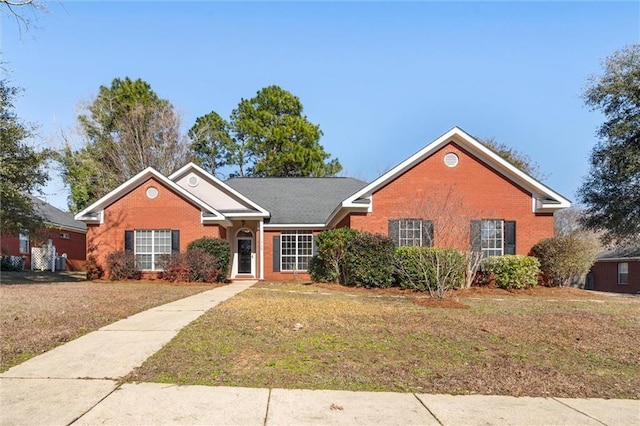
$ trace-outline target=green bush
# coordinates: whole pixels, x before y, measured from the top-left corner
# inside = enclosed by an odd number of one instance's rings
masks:
[[[425,247],[398,247],[395,251],[394,265],[396,281],[401,288],[428,291],[434,296],[441,297],[449,290],[463,283],[465,267],[465,260],[463,255],[456,250],[447,248]]]
[[[341,284],[369,288],[383,288],[392,286],[394,282],[393,274],[394,270],[393,264],[395,247],[393,241],[389,238],[379,234],[357,231],[353,238],[349,240],[345,247],[346,249],[344,254],[343,265],[341,269]]]
[[[596,240],[592,238],[582,237],[578,235],[573,235],[569,236],[562,236],[544,239],[533,246],[530,255],[536,257],[540,263],[540,268],[544,282],[548,285],[554,285],[564,286],[568,284],[572,277],[579,276],[588,273],[596,258],[599,247]]]
[[[130,251],[117,251],[108,254],[106,260],[110,280],[121,280],[140,279],[141,273],[136,268],[136,264],[135,255]]]
[[[497,256],[489,257],[483,260],[481,266],[481,270],[489,276],[495,277],[497,287],[505,289],[533,287],[537,284],[537,280],[540,269],[540,263],[537,258],[529,256],[515,255],[506,255],[502,256]]]
[[[355,238],[357,231],[347,228],[339,228],[322,232],[315,236],[314,239],[317,249],[317,254],[312,260],[309,266],[309,270],[312,280],[316,282],[344,282],[343,271],[345,255],[347,251],[348,244]]]
[[[188,244],[187,249],[190,250],[197,248],[201,249],[215,258],[217,262],[217,269],[219,270],[218,279],[217,277],[218,282],[222,282],[226,280],[228,275],[230,258],[231,256],[231,251],[229,243],[225,240],[211,237],[204,237],[193,241]]]

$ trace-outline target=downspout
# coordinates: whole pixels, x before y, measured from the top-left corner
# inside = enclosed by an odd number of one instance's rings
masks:
[[[263,226],[264,220],[263,218],[260,219],[259,228],[260,239],[259,246],[259,251],[260,251],[259,255],[260,265],[259,280],[264,280],[264,242],[263,244],[264,236],[264,230]]]

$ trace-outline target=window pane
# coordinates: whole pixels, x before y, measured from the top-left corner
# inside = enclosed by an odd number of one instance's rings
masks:
[[[311,231],[283,231],[281,234],[281,271],[304,271],[308,270],[308,264],[313,252],[313,236]]]
[[[503,255],[503,248],[504,244],[503,237],[503,220],[483,220],[481,223],[481,249],[484,257]]]

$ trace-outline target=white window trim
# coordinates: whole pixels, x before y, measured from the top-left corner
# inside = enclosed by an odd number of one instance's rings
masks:
[[[19,234],[19,253],[22,254],[29,254],[30,250],[30,243],[29,234],[26,232],[22,232],[20,233]],[[23,251],[23,245],[27,247]]]
[[[171,254],[171,236],[172,231],[167,229],[142,229],[134,231],[134,254],[136,257],[136,268],[141,271],[147,271],[154,272],[163,271],[163,268],[156,267],[156,263],[159,261],[158,257],[167,254]],[[168,253],[160,253],[156,252],[156,242],[155,244],[156,236],[156,232],[169,232],[169,249]],[[151,232],[151,252],[142,252],[138,251],[138,232]],[[137,257],[139,255],[151,255],[151,269],[138,269],[137,266],[138,262]]]
[[[620,285],[629,285],[629,281],[628,262],[619,262],[621,263],[617,263],[617,284]],[[626,282],[622,282],[621,277],[623,274],[626,278]],[[624,266],[624,272],[621,271],[621,267]]]
[[[418,247],[422,246],[423,237],[424,231],[423,224],[423,220],[415,218],[409,218],[405,219],[398,219],[398,246],[403,247]],[[417,240],[418,244],[407,245],[406,242],[411,241],[415,242],[416,238],[411,239],[404,237],[403,239],[403,230],[405,231],[405,235],[408,230],[408,226],[409,222],[412,226],[411,232],[416,232],[415,225],[416,221],[418,223],[419,233]]]
[[[313,256],[314,235],[312,231],[300,230],[293,230],[289,231],[282,231],[280,238],[280,272],[304,272],[308,271],[308,268],[303,270],[297,269],[297,266],[300,262],[300,257],[306,257],[310,260]],[[301,255],[299,252],[300,248],[299,243],[300,243],[299,236],[311,236],[311,255]],[[285,236],[290,236],[295,235],[295,255],[285,255],[284,252]],[[295,269],[285,269],[283,265],[284,264],[283,259],[285,257],[293,257],[294,261]]]
[[[506,222],[502,219],[482,219],[480,227],[480,245],[482,256],[483,258],[493,256],[503,256],[504,254],[505,231],[504,222]],[[500,243],[499,247],[483,247],[483,243],[485,240],[483,237],[483,233],[484,227],[486,222],[500,222],[501,228],[502,229],[501,234]],[[498,241],[495,237],[490,241]],[[494,253],[499,250],[499,255]],[[489,252],[493,254],[488,255]]]

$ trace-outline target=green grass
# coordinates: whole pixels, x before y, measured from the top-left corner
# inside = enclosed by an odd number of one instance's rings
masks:
[[[573,299],[558,289],[557,298],[521,295],[504,297],[486,296],[459,299],[471,309],[445,309],[424,307],[414,303],[415,293],[402,297],[358,292],[353,294],[311,286],[270,284],[248,290],[216,307],[188,326],[171,342],[126,379],[132,381],[153,381],[182,384],[445,393],[462,394],[472,393],[539,396],[640,398],[640,358],[636,338],[640,333],[640,299],[606,298],[596,302],[586,298]]]

